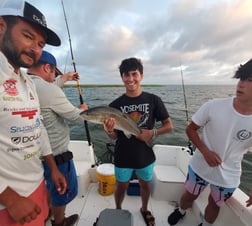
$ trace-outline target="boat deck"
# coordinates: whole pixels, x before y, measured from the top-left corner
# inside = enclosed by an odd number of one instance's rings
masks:
[[[166,201],[157,201],[160,200],[179,200],[184,188],[183,184],[185,179],[180,180],[180,174],[174,167],[178,169],[183,173],[185,177],[190,156],[184,147],[179,146],[161,145],[155,145],[154,147],[156,158],[156,164],[153,175],[152,188],[152,195],[150,198],[148,207],[154,216],[155,220],[157,226],[168,226],[167,217],[174,209],[178,203]],[[66,216],[77,213],[80,217],[75,226],[92,226],[101,212],[106,208],[115,209],[114,195],[104,196],[100,195],[98,191],[97,168],[91,167],[92,165],[90,150],[87,141],[70,141],[69,150],[74,150],[75,164],[77,170],[78,180],[79,196],[74,199],[67,207],[66,212]],[[233,195],[220,210],[219,215],[213,226],[251,226],[252,218],[252,207],[246,207],[246,200],[250,199],[246,194],[237,188]],[[209,191],[209,185],[194,203],[192,207],[188,210],[186,216],[176,226],[198,226],[202,214],[208,201]],[[141,196],[130,196],[126,194],[122,207],[132,213],[133,222],[132,226],[146,226],[140,212],[141,200]],[[49,220],[45,226],[51,226]],[[84,193],[84,197],[80,196]]]
[[[76,226],[92,226],[101,211],[106,208],[115,208],[114,199],[114,195],[103,196],[98,193],[98,188],[97,183],[91,183],[88,190],[87,194],[83,198],[79,197],[75,199],[67,206],[66,215],[67,216],[75,213],[79,213],[80,218]],[[176,204],[165,201],[157,201],[150,197],[149,205],[149,209],[155,217],[156,225],[159,226],[168,226],[167,219],[168,215],[174,210]],[[146,225],[143,219],[139,210],[141,205],[141,196],[132,196],[126,194],[123,204],[123,208],[128,210],[132,213],[133,217],[133,226],[144,226]],[[181,222],[177,224],[178,226],[182,225],[187,226],[197,226],[199,223],[190,211],[188,211],[186,216]],[[47,222],[46,226],[50,226],[50,222]]]

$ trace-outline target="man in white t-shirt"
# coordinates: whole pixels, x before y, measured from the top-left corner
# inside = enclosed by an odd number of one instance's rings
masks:
[[[252,145],[252,60],[249,60],[248,62],[240,66],[233,77],[239,79],[236,90],[236,96],[228,98],[211,100],[202,105],[196,113],[192,117],[192,122],[187,126],[186,131],[189,138],[197,148],[189,164],[187,179],[185,183],[186,191],[182,196],[180,202],[180,207],[175,209],[173,213],[168,218],[168,223],[173,226],[186,215],[186,209],[191,207],[194,202],[207,185],[210,185],[210,192],[207,207],[206,205],[203,221],[199,226],[209,226],[213,224],[218,216],[220,208],[231,196],[240,183],[241,169],[241,163],[244,155]],[[252,192],[248,201],[247,199],[247,206],[252,205]],[[202,137],[200,137],[198,131],[202,126]]]

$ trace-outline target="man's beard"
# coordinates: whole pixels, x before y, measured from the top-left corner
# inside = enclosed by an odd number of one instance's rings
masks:
[[[14,43],[9,30],[7,30],[3,38],[1,50],[8,60],[10,64],[14,65],[13,66],[18,68],[23,67],[27,68],[32,66],[31,64],[27,63],[26,63],[21,59],[21,55],[24,54],[29,55],[29,57],[33,58],[33,63],[36,62],[36,58],[35,53],[31,52],[31,51],[28,53],[24,51],[19,52],[19,51],[15,44]]]

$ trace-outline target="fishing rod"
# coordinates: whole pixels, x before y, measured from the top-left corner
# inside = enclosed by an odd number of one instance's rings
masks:
[[[186,125],[188,126],[190,122],[189,123],[188,109],[187,104],[187,100],[185,90],[185,88],[183,74],[181,63],[180,61],[180,67],[181,75],[182,85],[183,91],[184,101],[186,116],[186,121],[187,119]],[[191,141],[189,139],[188,143],[188,147],[190,150],[190,154],[193,154],[193,149]]]
[[[181,63],[180,61],[180,64],[181,75],[182,83],[183,93],[184,99],[184,103],[185,107],[186,117],[187,121],[186,124],[189,125],[189,119],[188,114],[187,101],[185,91],[184,81],[182,68]]]
[[[71,39],[70,32],[68,24],[65,10],[63,0],[61,0],[64,16],[67,30],[68,34],[70,49],[71,56],[72,62],[73,67],[75,72],[77,71],[76,68],[76,66],[73,53]],[[78,91],[81,105],[82,104],[84,103],[83,99],[80,85],[78,80],[76,80]]]
[[[70,50],[71,55],[72,63],[74,70],[74,72],[77,72],[73,52],[71,40],[70,32],[67,20],[65,9],[64,5],[63,0],[61,0],[64,16],[67,30],[68,34]],[[94,167],[95,166],[95,162],[94,155],[93,145],[91,141],[90,133],[88,128],[88,124],[86,120],[84,120],[84,124],[87,138],[89,147],[90,147],[90,151],[92,167]],[[80,85],[78,80],[76,80],[78,91],[79,94],[80,104],[82,104],[84,103],[83,99]]]

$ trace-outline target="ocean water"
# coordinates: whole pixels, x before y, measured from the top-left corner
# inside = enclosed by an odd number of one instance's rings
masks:
[[[210,99],[235,96],[236,85],[215,86],[213,85],[185,85],[185,94],[183,91],[183,87],[179,85],[167,85],[169,86],[153,87],[143,87],[143,90],[149,92],[153,93],[161,97],[168,111],[173,122],[174,128],[174,132],[164,135],[158,136],[155,142],[159,144],[182,145],[187,145],[188,139],[185,133],[185,129],[187,121],[187,112],[189,120],[190,120],[192,114],[205,102]],[[82,95],[85,102],[91,107],[102,105],[108,105],[109,103],[120,95],[124,93],[124,87],[95,87],[93,88],[82,88]],[[94,148],[95,154],[99,161],[106,162],[106,154],[107,152],[106,143],[111,142],[105,133],[102,126],[98,124],[88,123],[88,127]],[[245,154],[242,164],[243,170],[240,188],[247,193],[252,189],[252,153]],[[77,125],[69,124],[71,133],[71,139],[76,140],[87,140],[84,125]],[[63,89],[70,101],[75,105],[79,105],[79,95],[76,87],[72,88],[65,88]],[[187,111],[185,107],[185,100],[187,104]]]

